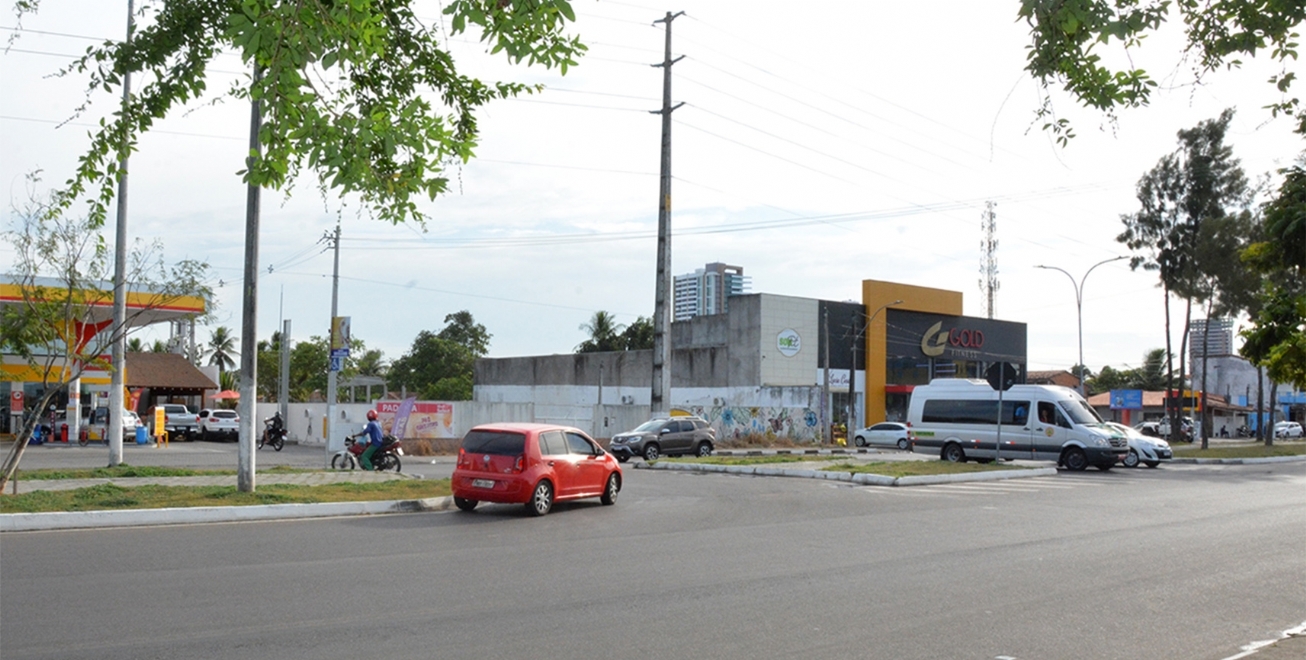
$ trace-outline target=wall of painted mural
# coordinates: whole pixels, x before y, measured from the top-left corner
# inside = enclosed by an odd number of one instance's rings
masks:
[[[769,439],[784,438],[801,442],[813,442],[820,434],[820,411],[804,407],[740,407],[718,406],[684,406],[686,410],[706,420],[717,431],[718,439],[725,440],[741,439],[751,436],[762,436]]]

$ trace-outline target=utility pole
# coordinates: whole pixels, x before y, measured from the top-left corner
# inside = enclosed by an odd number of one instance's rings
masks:
[[[829,329],[828,308],[824,311],[822,319],[824,351],[823,390],[822,415],[823,429],[826,437],[824,442],[833,443],[833,415],[831,409],[830,377],[829,370]]]
[[[291,319],[284,319],[280,345],[280,374],[278,390],[279,411],[282,417],[283,424],[288,424],[289,378]]]
[[[123,458],[122,420],[124,407],[126,328],[126,285],[128,161],[129,153],[127,145],[122,144],[120,150],[115,249],[115,260],[112,332],[116,333],[112,341],[111,357],[112,361],[108,429],[110,467],[121,465]],[[123,75],[122,119],[126,122],[130,100],[131,72],[128,68]],[[130,43],[134,29],[134,0],[128,0],[128,15],[126,43]]]
[[[329,357],[330,362],[329,367],[326,400],[327,415],[323,429],[325,436],[325,456],[326,466],[330,464],[335,421],[337,397],[336,393],[338,373],[335,366],[333,357]],[[334,233],[326,235],[326,239],[333,243],[334,255],[331,307],[331,329],[329,347],[329,356],[334,346],[336,324],[335,320],[338,314],[338,285],[339,275],[340,225],[338,220]]]
[[[650,66],[663,68],[663,103],[660,111],[650,111],[651,114],[660,114],[662,119],[660,187],[658,226],[658,251],[657,255],[652,367],[651,413],[670,413],[671,367],[671,351],[669,336],[672,309],[668,301],[671,293],[671,228],[670,224],[671,194],[671,113],[684,103],[671,106],[671,66],[684,57],[671,58],[671,25],[673,20],[685,12],[672,13],[668,11],[665,17],[653,23],[665,23],[665,52],[663,62]]]
[[[255,461],[254,448],[256,427],[257,367],[257,300],[260,205],[261,190],[258,184],[250,180],[247,187],[241,350],[241,369],[239,409],[240,423],[238,455],[238,491],[252,493],[255,489]],[[247,170],[251,171],[261,153],[259,134],[261,126],[261,101],[252,97]],[[255,65],[252,87],[261,81],[263,72],[261,66]]]
[[[981,242],[982,257],[980,270],[982,277],[980,281],[981,291],[984,295],[986,316],[991,320],[995,317],[996,294],[1000,287],[998,279],[997,254],[998,241],[996,237],[996,216],[994,212],[995,203],[987,200],[985,211],[982,217],[982,225],[983,236]]]

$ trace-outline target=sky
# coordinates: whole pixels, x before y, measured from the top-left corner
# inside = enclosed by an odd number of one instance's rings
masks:
[[[587,337],[581,326],[602,309],[624,325],[654,312],[660,149],[660,108],[664,27],[652,21],[682,10],[672,24],[673,84],[672,183],[672,274],[683,274],[715,261],[743,267],[754,292],[841,301],[859,299],[864,278],[962,291],[965,315],[983,316],[981,226],[986,202],[995,203],[999,283],[994,318],[1027,323],[1029,370],[1068,369],[1078,361],[1076,285],[1093,265],[1130,252],[1114,238],[1124,229],[1119,216],[1137,210],[1135,183],[1177,144],[1176,132],[1237,108],[1227,139],[1251,180],[1291,164],[1303,146],[1288,122],[1262,108],[1279,97],[1265,81],[1277,69],[1269,62],[1249,61],[1240,69],[1209,74],[1195,85],[1177,31],[1155,35],[1140,51],[1102,50],[1108,63],[1129,58],[1159,82],[1150,107],[1122,110],[1114,122],[1051,89],[1054,109],[1072,122],[1078,137],[1059,147],[1034,116],[1043,92],[1023,69],[1029,28],[1017,19],[1018,1],[832,2],[813,14],[790,2],[719,0],[657,5],[645,1],[576,0],[574,29],[590,51],[569,73],[509,65],[466,34],[446,40],[460,67],[472,76],[545,85],[540,95],[494,102],[480,112],[481,141],[471,162],[450,171],[450,193],[424,205],[428,226],[393,226],[367,217],[352,198],[322,197],[308,178],[291,191],[264,191],[261,219],[258,335],[264,340],[291,318],[293,339],[328,334],[333,258],[320,239],[341,223],[339,314],[352,317],[353,335],[392,359],[402,356],[420,331],[443,329],[446,315],[465,309],[491,333],[490,357],[569,353]],[[130,160],[128,238],[162,242],[167,260],[198,259],[210,264],[216,297],[213,324],[196,331],[201,342],[220,324],[240,333],[245,189],[239,178],[248,135],[248,105],[213,98],[245,74],[238,57],[224,53],[212,64],[211,96],[158,124]],[[6,187],[5,228],[28,193],[25,175],[40,169],[47,189],[69,177],[97,119],[115,109],[117,94],[95,93],[88,111],[74,115],[85,96],[83,77],[54,75],[91,44],[125,35],[126,2],[68,0],[46,3],[0,60],[0,180]],[[1165,346],[1164,304],[1156,276],[1119,262],[1098,266],[1083,283],[1083,361],[1092,369],[1138,367],[1148,350]],[[419,3],[418,15],[444,35],[438,2]],[[0,267],[7,271],[15,256],[7,241],[0,245]],[[8,40],[17,22],[0,16],[0,36]],[[153,328],[139,333],[148,342],[162,334]]]

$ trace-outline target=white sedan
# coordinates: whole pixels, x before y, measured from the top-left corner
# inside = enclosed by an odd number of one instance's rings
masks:
[[[1131,468],[1137,467],[1141,463],[1151,468],[1157,467],[1161,461],[1173,458],[1173,453],[1169,443],[1159,437],[1153,437],[1142,434],[1136,429],[1112,421],[1105,424],[1128,438],[1129,452],[1124,459],[1123,466]]]
[[[1301,424],[1293,421],[1281,421],[1274,424],[1274,434],[1276,438],[1303,438],[1303,428]]]
[[[910,444],[907,424],[895,422],[882,422],[860,430],[856,431],[854,435],[854,444],[859,447],[871,445],[891,446],[900,449],[907,450]]]

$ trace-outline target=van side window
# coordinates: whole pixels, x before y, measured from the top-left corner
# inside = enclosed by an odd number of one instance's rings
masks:
[[[1056,411],[1056,425],[1069,429],[1073,427],[1066,415],[1058,408]]]
[[[1029,402],[1019,401],[1013,402],[1003,401],[1003,417],[1002,424],[1009,425],[1023,426],[1027,424],[1030,405]]]
[[[1056,424],[1058,412],[1055,405],[1051,402],[1038,402],[1038,421],[1043,424],[1048,425]]]

